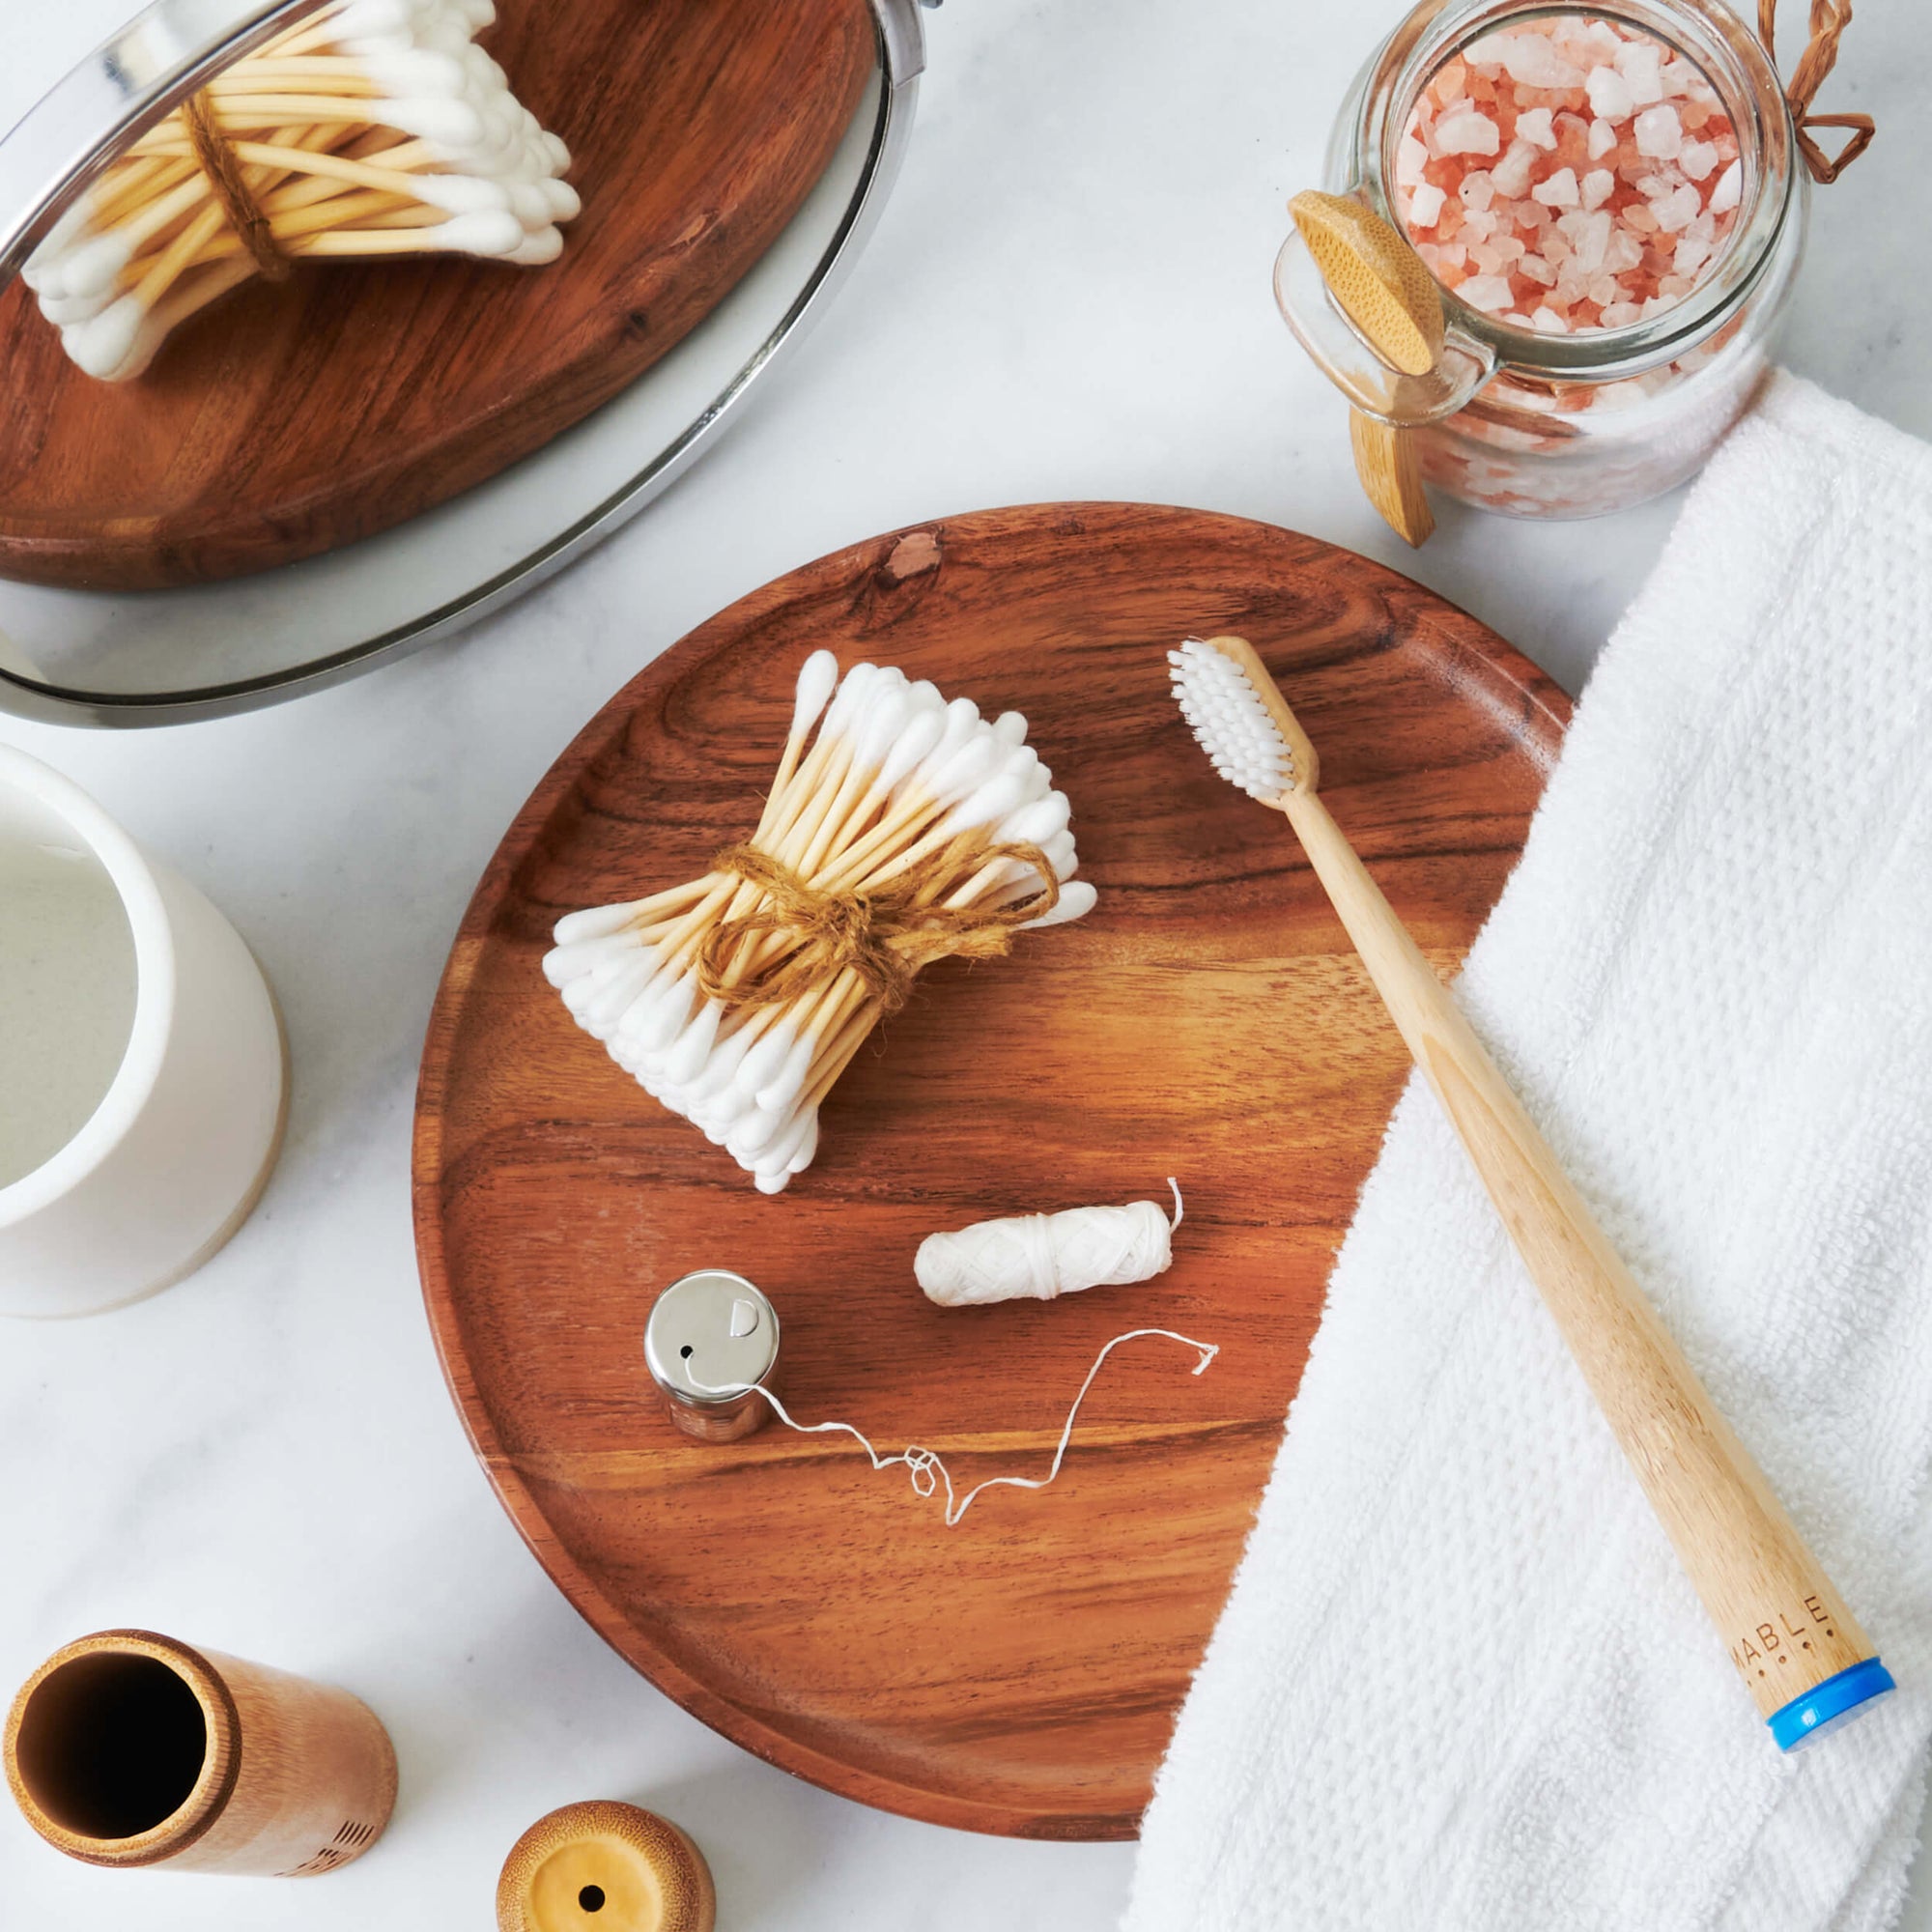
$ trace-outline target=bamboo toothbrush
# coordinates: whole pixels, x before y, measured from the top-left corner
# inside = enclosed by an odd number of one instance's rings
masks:
[[[1789,1750],[1893,1688],[1892,1679],[1839,1596],[1462,1013],[1321,803],[1316,752],[1256,651],[1238,637],[1188,641],[1169,656],[1177,701],[1221,776],[1289,818],[1417,1065],[1427,1075],[1776,1742]]]

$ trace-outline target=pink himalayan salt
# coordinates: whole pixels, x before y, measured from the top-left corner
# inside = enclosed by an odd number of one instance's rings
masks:
[[[1536,151],[1533,145],[1525,140],[1515,140],[1502,159],[1492,172],[1496,191],[1512,199],[1520,198],[1528,189],[1536,157]]]
[[[1543,150],[1553,151],[1557,144],[1552,126],[1552,111],[1546,106],[1518,114],[1515,130],[1518,137]]]
[[[1663,103],[1638,114],[1634,123],[1637,150],[1640,155],[1654,158],[1667,160],[1676,158],[1682,146],[1682,125],[1675,106]]]
[[[1693,139],[1683,144],[1677,157],[1678,165],[1689,179],[1697,182],[1705,180],[1717,166],[1718,151],[1715,143]]]
[[[1573,171],[1566,166],[1531,189],[1532,199],[1553,208],[1575,208],[1579,199],[1578,184]]]
[[[1410,199],[1409,225],[1413,228],[1435,228],[1446,197],[1443,189],[1424,182],[1412,190]]]
[[[1495,155],[1500,145],[1497,124],[1473,107],[1460,104],[1442,114],[1435,124],[1434,147],[1438,155],[1477,154]]]
[[[1397,152],[1396,213],[1438,281],[1493,317],[1547,331],[1626,327],[1680,301],[1716,261],[1728,238],[1743,187],[1736,134],[1702,71],[1639,30],[1579,13],[1539,16],[1481,38],[1436,71],[1417,101]]]

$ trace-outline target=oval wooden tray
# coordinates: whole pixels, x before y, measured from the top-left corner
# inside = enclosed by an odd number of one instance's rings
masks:
[[[790,219],[827,164],[874,69],[874,27],[865,0],[504,0],[483,43],[532,113],[568,142],[582,205],[558,262],[531,271],[447,258],[378,266],[305,264],[282,286],[252,282],[176,331],[144,378],[118,385],[92,381],[71,363],[21,282],[0,289],[0,576],[95,589],[143,589],[233,577],[314,554],[387,528],[495,474],[579,420],[655,363],[717,305]]]
[[[1301,535],[1226,517],[1142,506],[1076,504],[984,512],[855,546],[754,592],[682,641],[612,699],[559,760],[503,839],[462,923],[429,1027],[415,1125],[415,1218],[428,1312],[451,1388],[492,1481],[533,1550],[582,1613],[656,1685],[748,1749],[851,1798],[955,1827],[1071,1839],[1132,1836],[1176,1710],[1223,1600],[1318,1319],[1326,1274],[1406,1067],[1403,1050],[1284,822],[1216,779],[1170,702],[1163,650],[1188,631],[1246,634],[1279,672],[1321,753],[1324,796],[1419,940],[1445,968],[1465,949],[1513,864],[1568,715],[1561,693],[1476,621],[1390,571]],[[776,1201],[630,1083],[570,1021],[537,964],[557,915],[682,880],[753,823],[786,725],[796,667],[816,646],[897,665],[992,711],[1016,706],[1073,805],[1083,870],[1101,897],[1082,923],[1024,938],[1007,962],[942,965],[834,1093],[816,1163]],[[951,1532],[897,1470],[874,1474],[851,1440],[767,1430],[738,1446],[702,1446],[675,1433],[653,1402],[639,1341],[656,1290],[704,1264],[749,1274],[780,1306],[786,1397],[800,1419],[844,1418],[894,1450],[914,1439],[946,1456],[957,1480],[1043,1471],[1071,1398],[1103,1341],[1134,1326],[1167,1325],[1222,1347],[1204,1377],[1177,1344],[1143,1341],[1117,1352],[1092,1393],[1060,1483],[1043,1493],[993,1491]],[[1173,1173],[1187,1195],[1173,1268],[1148,1285],[965,1312],[934,1309],[911,1276],[917,1241],[984,1215],[1163,1195]]]

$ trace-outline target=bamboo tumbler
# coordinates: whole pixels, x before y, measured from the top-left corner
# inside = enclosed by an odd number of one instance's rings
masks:
[[[613,1801],[590,1801],[566,1805],[542,1817],[518,1839],[501,1870],[497,1902],[498,1932],[715,1932],[715,1892],[708,1865],[694,1842],[673,1823],[640,1807]]]
[[[398,1772],[389,1737],[372,1712],[349,1692],[141,1631],[101,1632],[64,1645],[31,1676],[14,1699],[3,1739],[6,1775],[15,1802],[36,1833],[59,1850],[92,1864],[305,1877],[333,1870],[360,1857],[381,1835],[394,1804]]]

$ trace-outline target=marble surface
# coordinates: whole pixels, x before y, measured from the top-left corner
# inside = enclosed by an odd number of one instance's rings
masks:
[[[317,1886],[104,1873],[64,1861],[0,1813],[0,1921],[52,1929],[484,1925],[499,1861],[525,1824],[568,1799],[620,1795],[669,1811],[708,1849],[732,1932],[1099,1931],[1117,1919],[1130,1850],[983,1840],[866,1811],[754,1762],[683,1715],[611,1654],[553,1589],[493,1499],[445,1395],[420,1311],[408,1209],[408,1138],[420,1033],[451,931],[500,830],[568,737],[618,684],[694,624],[770,576],[879,528],[984,504],[1090,496],[1177,501],[1275,520],[1390,560],[1478,612],[1575,690],[1671,525],[1672,500],[1587,526],[1512,525],[1446,508],[1437,539],[1412,558],[1379,526],[1350,480],[1341,408],[1286,338],[1267,292],[1287,194],[1314,179],[1332,104],[1398,5],[1228,0],[958,0],[929,20],[930,68],[909,164],[875,242],[829,317],[760,407],[693,476],[583,565],[465,639],[337,691],[241,720],[129,735],[71,734],[0,719],[0,735],[65,769],[222,904],[266,962],[288,1015],[296,1072],[288,1149],[258,1214],[200,1276],[139,1308],[75,1324],[0,1326],[0,1680],[10,1687],[62,1638],[109,1624],[144,1624],[354,1687],[387,1719],[402,1754],[402,1799],[388,1837],[363,1861]],[[1882,137],[1840,185],[1820,193],[1786,360],[1870,410],[1932,435],[1932,325],[1924,299],[1925,176],[1902,131],[1932,83],[1919,0],[1862,0],[1825,105],[1874,111]],[[1,1],[0,124],[126,10],[126,0]],[[1932,1932],[1932,1890],[1922,1885],[1904,1923]]]

